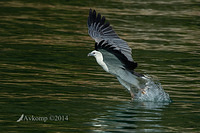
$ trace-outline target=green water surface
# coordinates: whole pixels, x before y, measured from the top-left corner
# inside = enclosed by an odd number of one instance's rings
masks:
[[[77,1],[73,0],[34,0],[1,0],[0,3],[0,132],[68,132],[72,133],[79,132],[127,132],[200,132],[200,49],[200,9],[198,0],[171,0],[167,1],[161,0],[99,0],[95,1],[91,0],[81,0]],[[105,72],[99,67],[94,58],[88,58],[87,54],[94,49],[94,41],[89,36],[87,32],[87,21],[88,13],[90,8],[94,9],[104,15],[121,38],[127,41],[129,45],[133,50],[133,58],[139,65],[136,71],[140,73],[148,74],[158,80],[174,102],[171,103],[144,103],[130,102],[130,96],[113,76]],[[17,121],[23,113],[27,117],[48,117],[48,121],[32,120],[23,120],[17,123]],[[67,116],[69,120],[49,120],[51,115],[56,116]]]

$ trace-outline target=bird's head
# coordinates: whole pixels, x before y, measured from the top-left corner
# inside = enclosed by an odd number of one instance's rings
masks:
[[[97,57],[103,55],[98,51],[94,50],[88,54],[88,56],[92,56]]]

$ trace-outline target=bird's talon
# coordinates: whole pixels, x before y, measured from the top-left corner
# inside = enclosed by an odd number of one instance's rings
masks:
[[[146,92],[144,91],[142,91],[142,94],[146,94]]]
[[[147,94],[146,93],[145,89],[141,89],[141,93],[143,94]]]

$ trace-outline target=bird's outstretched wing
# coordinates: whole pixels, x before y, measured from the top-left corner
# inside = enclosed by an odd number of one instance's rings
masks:
[[[126,42],[118,37],[118,36],[112,28],[109,23],[110,22],[104,22],[106,21],[104,15],[102,18],[100,13],[99,12],[96,16],[96,11],[91,9],[90,9],[89,13],[88,22],[88,32],[91,37],[97,42],[97,46],[102,40],[106,40],[104,41],[110,44],[109,45],[113,46],[119,50],[129,61],[133,61],[132,56],[132,51],[131,49]]]
[[[106,64],[108,67],[117,68],[124,68],[132,72],[133,72],[136,67],[137,67],[137,63],[132,61],[129,61],[125,55],[121,53],[121,51],[116,47],[103,40],[101,42],[97,43],[95,43],[95,50],[99,51],[101,52],[103,56],[103,60]]]

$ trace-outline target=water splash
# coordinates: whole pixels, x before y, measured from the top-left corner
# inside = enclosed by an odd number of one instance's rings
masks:
[[[147,102],[145,101],[154,102],[171,102],[171,100],[168,93],[166,93],[162,87],[160,82],[155,80],[151,77],[148,75],[144,75],[146,76],[142,77],[146,82],[145,84],[144,82],[145,88],[145,89],[141,91],[138,91],[135,95],[135,97],[134,101]]]

